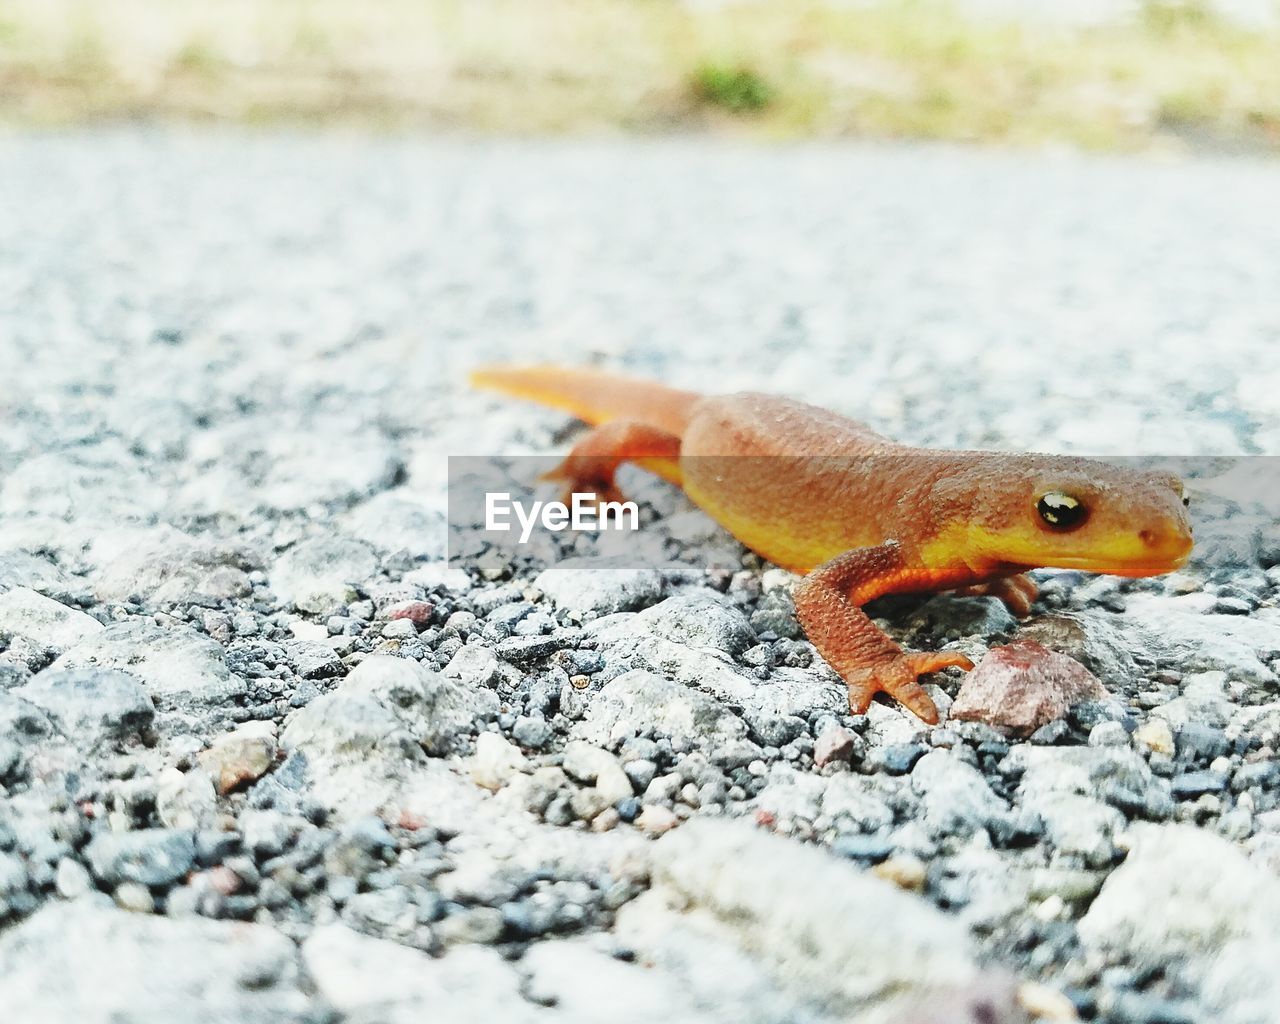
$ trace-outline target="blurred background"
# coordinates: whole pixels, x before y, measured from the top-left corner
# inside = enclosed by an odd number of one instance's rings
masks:
[[[221,2],[122,0],[4,0],[0,5],[0,118],[12,125],[60,126],[108,120],[173,120],[259,126],[306,125],[515,134],[724,133],[772,139],[871,137],[1038,145],[1056,143],[1099,149],[1203,147],[1268,150],[1280,145],[1280,15],[1275,0],[957,0],[742,2],[700,0],[225,0]]]

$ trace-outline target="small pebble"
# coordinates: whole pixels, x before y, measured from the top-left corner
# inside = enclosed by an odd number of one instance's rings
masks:
[[[917,892],[923,891],[927,876],[927,868],[923,861],[911,854],[899,854],[888,858],[871,869],[874,874],[906,890]]]

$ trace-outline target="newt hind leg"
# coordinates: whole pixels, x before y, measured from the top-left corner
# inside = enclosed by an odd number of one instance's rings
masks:
[[[1039,587],[1025,572],[987,582],[959,589],[954,592],[961,596],[991,596],[1000,599],[1016,618],[1025,618],[1030,614],[1032,605],[1039,595]]]
[[[565,500],[575,493],[594,493],[599,501],[620,501],[622,496],[615,483],[615,475],[621,463],[632,462],[676,484],[681,482],[679,459],[681,440],[677,435],[646,424],[632,421],[614,421],[593,429],[578,442],[559,465],[543,475],[543,479],[563,482]]]
[[[860,606],[875,597],[891,592],[909,577],[899,544],[893,542],[847,552],[816,568],[798,584],[794,596],[798,617],[810,640],[848,686],[851,711],[863,714],[877,692],[887,693],[928,724],[938,723],[937,708],[917,680],[919,676],[947,667],[974,668],[971,660],[958,652],[906,652],[872,622]]]

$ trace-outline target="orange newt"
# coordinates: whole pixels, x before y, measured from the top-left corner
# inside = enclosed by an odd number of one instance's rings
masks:
[[[759,555],[804,577],[793,592],[798,619],[815,647],[848,685],[851,710],[863,713],[876,693],[886,692],[928,723],[938,722],[937,708],[916,680],[945,667],[973,668],[971,660],[957,652],[907,652],[873,624],[860,606],[885,594],[948,590],[997,596],[1019,617],[1028,614],[1038,588],[1024,573],[1036,567],[1068,568],[1135,577],[1171,572],[1185,563],[1193,544],[1183,484],[1173,475],[1132,470],[1077,457],[922,449],[899,444],[844,416],[788,398],[756,393],[708,396],[594,370],[545,367],[479,369],[472,383],[564,410],[594,426],[551,475],[575,491],[616,499],[614,475],[621,462],[633,462],[682,487],[693,502]]]

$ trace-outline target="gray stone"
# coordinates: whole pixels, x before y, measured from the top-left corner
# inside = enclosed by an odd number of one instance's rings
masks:
[[[1203,770],[1183,773],[1173,778],[1171,785],[1172,795],[1178,799],[1193,799],[1204,794],[1221,792],[1227,789],[1230,779],[1225,773],[1208,770]]]
[[[497,656],[505,660],[518,664],[522,664],[547,657],[560,648],[563,642],[555,636],[513,636],[499,642],[496,649]]]
[[[291,641],[283,644],[298,675],[305,679],[315,679],[328,678],[342,674],[343,662],[333,647],[323,643],[312,641]]]
[[[1166,663],[1172,663],[1185,671],[1220,670],[1233,677],[1256,683],[1274,683],[1277,676],[1267,663],[1280,657],[1280,609],[1261,609],[1252,616],[1193,614],[1179,609],[1170,599],[1147,596],[1143,601],[1133,603],[1128,612],[1129,618],[1149,631],[1151,650]]]
[[[19,587],[25,587],[56,601],[67,603],[80,589],[76,580],[47,558],[22,550],[0,551],[0,593]]]
[[[1089,731],[1089,746],[1127,747],[1130,743],[1129,734],[1121,723],[1114,721],[1102,721],[1093,726]]]
[[[1038,641],[1048,648],[1070,657],[1092,672],[1107,687],[1121,689],[1132,685],[1139,677],[1139,669],[1132,652],[1133,641],[1114,626],[1105,614],[1094,610],[1054,614],[1028,623],[1019,630],[1019,637]]]
[[[113,886],[123,882],[135,882],[154,887],[167,886],[185,876],[195,865],[195,846],[193,833],[187,830],[167,829],[147,829],[142,831],[116,833],[106,832],[98,834],[85,848],[85,857],[96,878],[105,885]]]
[[[37,905],[34,896],[29,890],[29,881],[27,869],[22,859],[15,854],[0,851],[0,921],[4,921],[12,914],[29,912]]]
[[[1131,748],[1107,747],[1039,747],[1020,745],[1013,749],[1003,763],[1003,770],[1023,773],[1019,787],[1020,800],[1031,805],[1046,793],[1074,793],[1103,800],[1127,814],[1159,820],[1171,816],[1174,804],[1167,782],[1154,776],[1146,762]]]
[[[162,823],[169,828],[190,830],[214,828],[218,822],[217,792],[213,778],[204,770],[179,771],[174,767],[160,772],[156,781],[156,797],[157,813]]]
[[[408,660],[378,656],[368,659],[333,692],[318,697],[291,717],[281,736],[281,744],[288,753],[299,756],[316,799],[345,817],[387,813],[394,819],[402,813],[422,816],[439,827],[462,831],[472,826],[481,790],[452,771],[444,762],[427,758],[426,748],[437,753],[465,746],[482,719],[497,713],[497,697],[490,691],[474,691]]]
[[[1116,838],[1126,825],[1126,819],[1120,811],[1089,796],[1068,792],[1043,791],[1025,794],[1022,803],[1043,821],[1049,842],[1061,854],[1080,858],[1089,867],[1099,868],[1107,866],[1116,856]]]
[[[1016,628],[1017,621],[1000,600],[992,597],[963,597],[952,595],[940,595],[927,600],[909,619],[910,628],[927,630],[944,641],[976,635],[986,637],[1010,633]]]
[[[154,717],[154,707],[144,688],[132,674],[114,669],[51,669],[37,675],[26,685],[11,692],[49,712],[55,719],[64,733],[84,749],[91,749],[103,744],[115,744],[138,737],[151,727]]]
[[[798,773],[792,778],[803,789],[819,789],[818,817],[814,819],[816,823],[833,828],[842,833],[850,831],[875,832],[892,825],[895,817],[883,794],[866,777],[844,772],[834,776],[819,788],[811,787],[805,775]],[[758,806],[765,807],[769,804],[768,794],[777,791],[772,783],[758,798]]]
[[[372,695],[336,692],[319,697],[293,716],[282,734],[282,742],[286,748],[307,750],[313,754],[325,754],[337,757],[359,758],[377,749],[393,751],[398,755],[411,760],[422,756],[420,745],[391,708]]]
[[[548,745],[554,736],[554,731],[550,724],[544,718],[535,716],[519,716],[512,727],[512,737],[523,746],[532,749],[541,749]]]
[[[691,646],[658,636],[649,630],[642,614],[609,616],[592,623],[588,632],[596,639],[607,662],[618,667],[648,670],[684,685],[699,688],[724,703],[743,708],[744,717],[754,727],[784,716],[806,716],[816,709],[845,714],[848,709],[847,691],[832,672],[824,666],[804,669],[779,666],[771,671],[766,681],[739,669],[726,653],[707,647]]]
[[[497,657],[492,649],[475,644],[467,644],[458,649],[443,670],[447,677],[459,679],[473,687],[482,687],[488,685],[493,679],[497,671]]]
[[[38,705],[22,698],[12,691],[0,691],[0,737],[11,739],[24,746],[34,745],[46,740],[57,740],[61,735],[58,725],[50,714]]]

